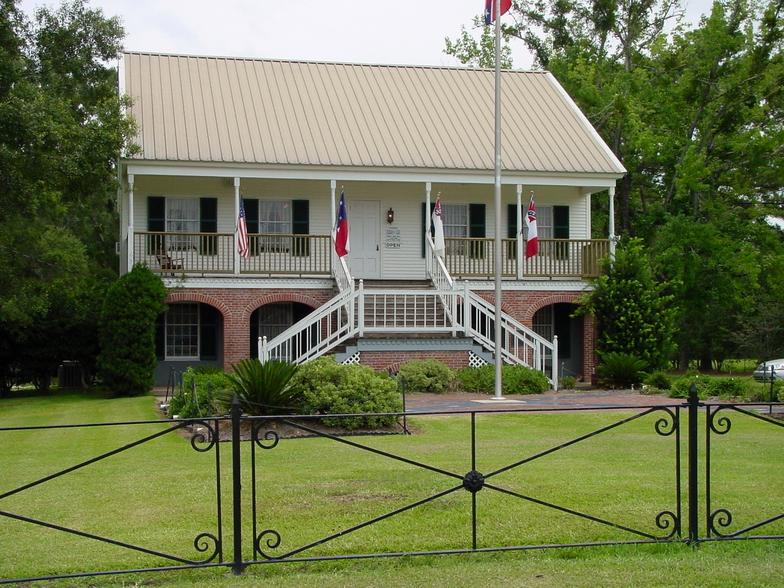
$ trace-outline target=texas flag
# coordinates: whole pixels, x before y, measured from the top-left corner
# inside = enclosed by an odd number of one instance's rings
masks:
[[[484,16],[486,25],[490,25],[495,19],[495,12],[496,8],[495,4],[498,0],[485,0],[485,5]],[[512,0],[500,0],[500,16],[504,14],[510,9],[512,4]]]
[[[339,257],[342,257],[348,254],[350,250],[349,226],[345,201],[344,193],[341,192],[337,222],[335,228],[335,246],[336,252]]]
[[[528,258],[535,256],[538,252],[538,237],[536,219],[536,207],[532,193],[527,213],[526,219],[526,225],[528,232],[527,236],[525,257]]]

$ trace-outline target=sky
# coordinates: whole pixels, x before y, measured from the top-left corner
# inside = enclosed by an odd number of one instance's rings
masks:
[[[483,11],[483,0],[300,0],[284,2],[277,0],[91,0],[90,5],[101,8],[106,16],[120,16],[126,30],[125,48],[129,50],[170,53],[384,64],[427,65],[458,65],[457,60],[443,53],[445,37],[456,38],[462,25],[470,26],[473,17]],[[686,16],[693,22],[710,7],[710,0],[686,0]],[[530,68],[532,59],[518,41],[512,45],[514,68]],[[19,6],[30,15],[40,5],[57,6],[59,2],[36,0],[22,0]]]

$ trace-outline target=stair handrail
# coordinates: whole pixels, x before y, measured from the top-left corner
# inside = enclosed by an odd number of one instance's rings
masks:
[[[438,295],[449,320],[453,327],[453,335],[454,337],[459,329],[459,321],[457,315],[457,309],[458,295],[454,280],[449,273],[441,256],[435,254],[435,245],[431,235],[427,232],[426,237],[426,264],[427,274],[436,290],[447,293]]]
[[[258,349],[259,360],[263,363],[272,358],[280,358],[295,364],[300,364],[319,357],[342,342],[356,335],[358,329],[355,317],[355,307],[360,293],[352,289],[337,294],[325,304],[316,309],[304,318],[270,340],[259,338]]]
[[[558,350],[557,337],[551,342],[503,311],[501,315],[502,341],[501,357],[508,363],[524,365],[546,373],[546,358],[548,351],[552,357],[551,372],[548,378],[553,388],[557,390],[558,376]],[[495,306],[470,290],[466,281],[463,295],[464,307],[464,315],[462,319],[462,327],[466,335],[471,337],[489,351],[495,352],[494,329],[490,329],[495,319]],[[474,328],[471,318],[475,312],[482,314],[476,321],[476,325],[485,325],[486,329]]]

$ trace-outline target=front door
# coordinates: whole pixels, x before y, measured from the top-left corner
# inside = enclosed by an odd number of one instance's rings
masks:
[[[358,201],[348,201],[348,213],[350,236],[350,251],[348,257],[349,266],[352,277],[356,278],[377,279],[381,277],[380,266],[380,203],[376,201]]]

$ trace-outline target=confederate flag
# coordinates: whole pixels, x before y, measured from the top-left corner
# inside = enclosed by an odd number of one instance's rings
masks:
[[[535,256],[538,252],[538,237],[536,219],[536,208],[533,196],[532,194],[527,213],[526,220],[526,224],[528,231],[526,245],[525,257],[528,258]]]
[[[342,257],[348,254],[350,250],[349,225],[347,215],[347,211],[343,191],[341,194],[339,205],[338,218],[336,223],[335,232],[335,246],[336,252],[339,257]]]
[[[486,0],[485,5],[484,16],[486,25],[490,25],[495,19],[495,2],[498,0]],[[504,14],[511,8],[512,0],[500,0],[500,15]]]

